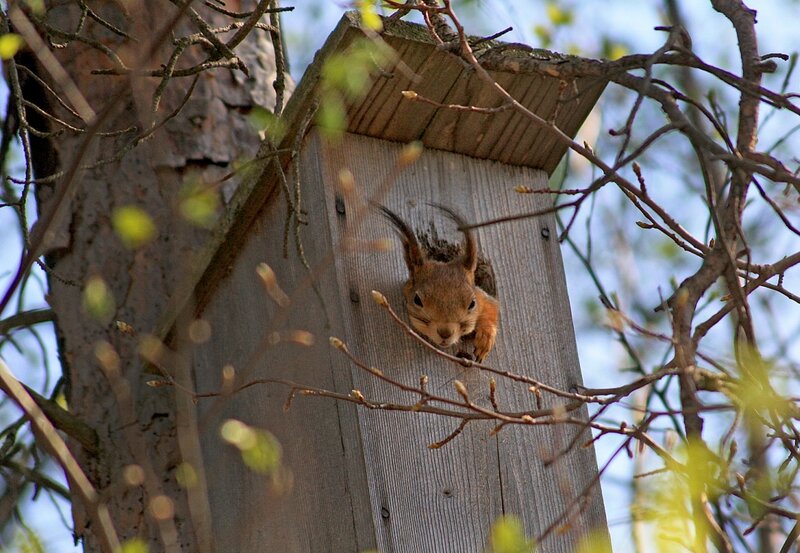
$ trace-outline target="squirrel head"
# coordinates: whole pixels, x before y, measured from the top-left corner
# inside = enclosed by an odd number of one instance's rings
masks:
[[[430,259],[422,249],[415,235],[407,224],[391,211],[381,206],[381,210],[399,232],[404,248],[404,256],[409,273],[409,278],[403,289],[408,315],[413,328],[438,347],[449,347],[460,341],[462,337],[474,331],[479,313],[475,285],[475,272],[477,265],[477,246],[474,238],[468,230],[463,230],[465,222],[451,209],[438,205],[462,230],[465,241],[462,255],[446,263]]]

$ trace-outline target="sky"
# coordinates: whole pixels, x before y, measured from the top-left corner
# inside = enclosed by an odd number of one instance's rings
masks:
[[[632,51],[645,52],[656,50],[663,42],[664,34],[652,29],[661,23],[653,6],[661,4],[650,1],[606,0],[565,3],[577,6],[575,23],[568,34],[556,35],[553,49],[563,51],[576,49],[586,55],[597,55],[600,47],[596,42],[596,29],[608,29]],[[529,0],[486,0],[473,2],[461,12],[470,34],[489,35],[511,25],[515,29],[503,39],[538,45],[535,26],[548,24],[544,2]],[[296,1],[297,10],[283,17],[292,73],[296,80],[301,78],[304,69],[341,16],[346,4],[327,0]],[[613,464],[602,484],[615,552],[630,551],[628,492],[625,485],[620,484],[631,471],[630,463],[624,461]],[[69,512],[63,503],[43,499],[27,506],[27,518],[50,553],[64,553],[81,550],[72,544],[72,539],[61,518],[65,516],[69,521]],[[11,367],[24,367],[16,375],[35,387],[44,378],[54,379],[58,368],[52,331],[42,327],[42,338],[48,355],[43,358],[36,341],[29,337],[23,338],[21,353],[5,347],[2,354]],[[760,44],[762,52],[780,51],[797,44],[796,26],[786,22],[798,19],[788,17],[784,10],[786,3],[773,0],[763,0],[748,3],[759,11]],[[690,11],[687,15],[695,49],[699,54],[716,52],[722,35],[733,36],[729,27],[709,29],[702,22],[721,21],[711,10],[707,2],[692,0],[685,3]],[[598,367],[598,359],[609,358],[608,337],[601,332],[578,334],[578,346],[586,384],[590,386],[606,386],[609,378],[605,371],[587,371],[585,367]],[[9,280],[8,268],[16,264],[19,253],[18,242],[12,234],[13,222],[9,218],[9,210],[0,210],[0,291]],[[570,293],[586,285],[576,261],[564,247]],[[42,295],[43,285],[39,291],[33,290],[26,297],[26,308],[45,307]],[[601,441],[597,452],[600,462],[609,455],[610,442]],[[616,366],[621,351],[613,349],[607,367]],[[579,306],[573,305],[574,316],[579,326],[583,316]],[[51,367],[49,375],[41,370],[45,358]],[[797,248],[797,244],[784,244],[775,248]],[[732,70],[737,71],[738,61],[731,59]]]

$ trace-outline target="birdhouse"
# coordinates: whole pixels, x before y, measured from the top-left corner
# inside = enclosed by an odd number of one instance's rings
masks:
[[[543,189],[568,147],[550,128],[574,137],[606,83],[527,70],[524,59],[550,60],[554,69],[574,63],[570,57],[491,42],[474,46],[489,76],[520,104],[514,107],[483,74],[433,40],[425,27],[388,19],[380,36],[361,28],[355,16],[346,14],[330,36],[285,107],[281,141],[261,150],[255,175],[236,190],[224,230],[214,248],[202,254],[195,286],[177,298],[160,331],[178,337],[180,322],[200,318],[210,323],[211,338],[191,347],[191,381],[198,395],[196,411],[216,549],[241,553],[271,551],[479,552],[487,545],[492,524],[502,515],[519,516],[528,536],[544,538],[536,551],[572,551],[584,537],[608,540],[595,456],[588,427],[552,421],[588,419],[586,409],[536,387],[534,381],[568,392],[582,383],[556,226],[549,194],[520,194],[517,188]],[[483,363],[495,372],[445,358],[410,334],[402,288],[408,276],[399,241],[369,200],[390,207],[422,237],[457,248],[463,236],[437,204],[449,207],[471,224],[542,210],[544,215],[473,228],[482,256],[493,271],[501,315],[496,344]],[[326,82],[330,59],[342,59],[366,37],[386,46],[374,46],[378,62],[357,94],[338,93],[345,131],[333,139],[319,130],[313,117],[336,92]],[[259,430],[252,439],[267,441],[244,462],[235,438],[224,441],[218,430],[230,419]],[[373,290],[381,292],[399,320],[374,300]],[[508,413],[509,421],[485,414]]]

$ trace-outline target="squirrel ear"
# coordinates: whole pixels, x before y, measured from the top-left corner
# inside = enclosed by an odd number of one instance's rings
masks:
[[[461,259],[461,263],[468,272],[472,273],[476,270],[478,261],[477,246],[476,240],[470,231],[466,228],[468,225],[460,215],[452,209],[440,204],[430,204],[443,211],[450,219],[454,221],[464,236],[464,253]]]
[[[404,249],[404,258],[411,277],[415,273],[418,268],[422,267],[426,259],[425,255],[422,251],[416,238],[412,234],[410,239],[406,239],[405,236],[401,236]]]
[[[476,240],[472,234],[467,230],[462,230],[465,237],[465,251],[463,259],[463,265],[470,273],[474,273],[477,267],[478,261]]]
[[[404,258],[411,277],[417,269],[422,266],[426,260],[425,256],[414,233],[408,225],[396,214],[387,208],[374,202],[372,205],[380,209],[382,213],[390,222],[394,226],[400,237],[404,248]]]

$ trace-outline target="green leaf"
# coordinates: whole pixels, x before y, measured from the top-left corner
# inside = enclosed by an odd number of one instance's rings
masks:
[[[140,248],[150,242],[156,234],[157,229],[150,216],[142,209],[133,205],[129,205],[115,209],[112,214],[112,223],[115,231],[127,248],[132,249]]]
[[[140,538],[133,538],[126,541],[122,544],[120,551],[122,553],[148,553],[148,547],[146,542]]]
[[[45,8],[44,4],[44,0],[26,0],[27,7],[31,10],[34,15],[40,16],[44,15]]]
[[[357,4],[362,23],[365,27],[379,33],[383,27],[381,18],[377,14],[374,0],[360,0]]]
[[[0,58],[7,60],[13,58],[21,47],[24,45],[24,41],[22,37],[16,34],[9,33],[0,36]]]
[[[591,531],[580,539],[578,547],[575,549],[575,553],[613,553],[607,532],[608,531],[604,528]]]
[[[561,26],[571,24],[573,20],[573,11],[561,8],[556,2],[552,1],[547,3],[546,12],[548,17],[554,26]]]
[[[93,276],[88,279],[84,289],[83,300],[83,307],[89,315],[101,321],[108,321],[113,315],[116,308],[114,299],[109,289],[103,279],[98,276]]]
[[[179,208],[180,212],[185,219],[194,225],[205,228],[211,228],[217,222],[217,214],[220,208],[218,195],[214,187],[207,186],[197,181],[187,181],[181,191],[180,195]]]
[[[240,450],[244,463],[251,469],[259,473],[270,474],[277,473],[281,467],[282,451],[277,439],[270,433],[264,430],[253,427],[234,419],[227,419],[220,428],[220,433],[223,439]]]
[[[612,61],[620,58],[624,56],[628,53],[628,49],[622,44],[611,40],[606,37],[602,40],[601,57]]]
[[[539,40],[539,46],[543,48],[547,48],[551,46],[552,42],[552,33],[549,28],[542,25],[536,25],[533,30],[535,34]]]
[[[184,462],[176,468],[176,480],[180,486],[186,489],[192,488],[197,485],[198,479],[197,473],[191,464]]]
[[[337,135],[347,127],[346,114],[347,103],[359,100],[366,94],[374,73],[382,70],[386,70],[389,62],[395,54],[385,43],[364,38],[356,41],[344,51],[331,56],[325,63],[321,72],[321,104],[316,116],[318,125],[329,135]]]
[[[339,136],[346,129],[346,114],[344,106],[341,100],[337,95],[326,94],[322,96],[319,108],[316,115],[317,124],[325,135],[329,137]]]
[[[45,553],[45,550],[40,539],[36,533],[26,527],[22,530],[15,537],[16,544],[20,553]]]
[[[54,401],[58,406],[67,411],[69,410],[68,402],[67,401],[66,396],[63,392],[59,392]]]
[[[261,106],[254,106],[248,115],[248,119],[251,125],[259,132],[263,132],[265,137],[270,139],[273,144],[277,144],[281,142],[286,132],[285,124],[282,119],[276,116],[269,110]]]
[[[671,239],[665,238],[657,243],[655,250],[659,256],[666,260],[677,263],[680,259],[682,251]]]
[[[489,553],[533,553],[535,549],[535,541],[527,538],[521,521],[518,517],[511,515],[506,515],[497,519],[491,528],[490,537],[490,548],[486,550]]]

